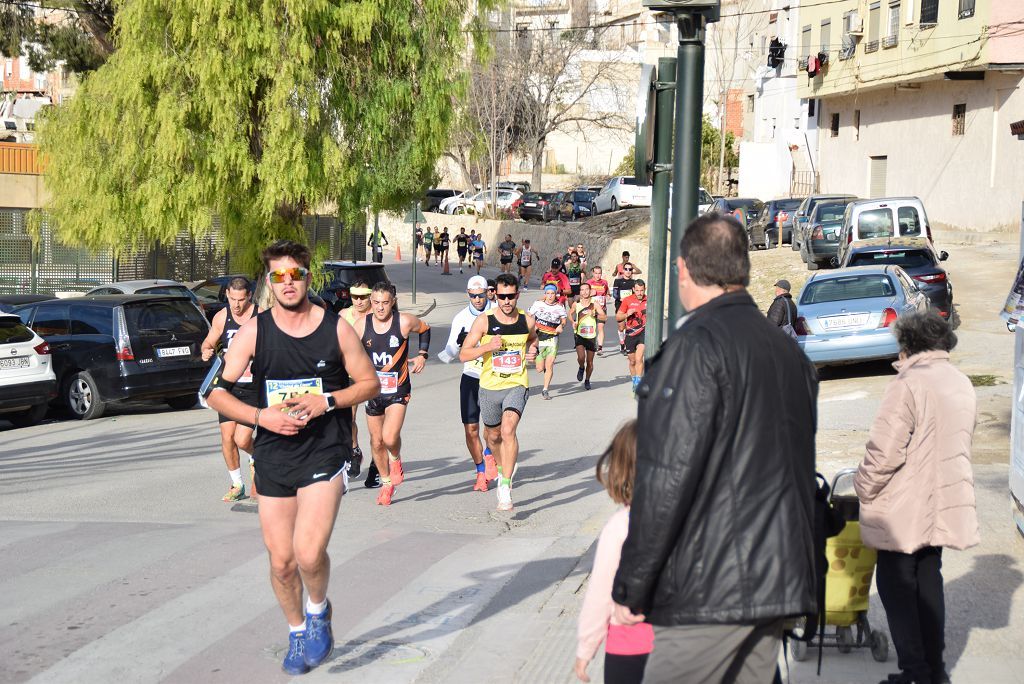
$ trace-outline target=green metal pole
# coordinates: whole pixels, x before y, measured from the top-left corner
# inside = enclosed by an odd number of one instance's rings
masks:
[[[697,215],[700,168],[704,56],[705,17],[697,13],[677,14],[679,41],[677,53],[678,67],[676,82],[676,108],[673,171],[674,179],[673,186],[670,252],[671,261],[668,314],[671,326],[685,312],[677,294],[679,245],[685,228]]]
[[[418,225],[418,218],[420,211],[420,205],[417,201],[413,206],[413,214],[412,243],[412,304],[416,305],[417,299],[417,286],[416,284],[417,260],[416,236]]]
[[[674,90],[676,86],[676,58],[660,58],[658,64],[655,103],[653,171],[654,177],[652,192],[651,230],[649,248],[647,291],[647,330],[645,336],[645,355],[649,359],[655,355],[662,344],[666,286],[666,257],[668,253],[668,215],[673,132]],[[675,285],[672,281],[669,289],[674,289]]]

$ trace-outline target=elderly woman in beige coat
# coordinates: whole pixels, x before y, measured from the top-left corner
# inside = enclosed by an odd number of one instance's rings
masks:
[[[947,323],[934,312],[909,314],[900,318],[894,329],[901,351],[896,367],[898,374],[886,389],[866,447],[866,455],[856,474],[855,487],[861,503],[860,522],[864,545],[878,550],[876,581],[898,657],[899,672],[882,683],[940,684],[949,681],[943,658],[945,617],[941,560],[943,546],[961,550],[979,543],[971,453],[977,400],[970,380],[949,361],[957,339]]]

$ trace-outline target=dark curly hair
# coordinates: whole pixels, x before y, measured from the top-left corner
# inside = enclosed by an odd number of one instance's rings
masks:
[[[933,310],[925,312],[912,312],[900,316],[894,326],[894,332],[901,350],[908,357],[920,353],[930,351],[951,351],[957,345],[957,337],[949,323]]]

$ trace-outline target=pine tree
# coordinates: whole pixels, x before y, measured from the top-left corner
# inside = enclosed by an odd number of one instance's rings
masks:
[[[45,118],[39,137],[46,164],[46,183],[54,198],[46,210],[62,239],[73,244],[123,251],[172,238],[185,228],[199,235],[210,229],[212,215],[219,215],[228,245],[253,269],[260,248],[273,238],[301,236],[301,215],[334,206],[343,221],[358,221],[366,210],[399,210],[425,189],[447,144],[456,104],[466,88],[461,66],[469,39],[482,37],[475,19],[466,22],[468,0],[150,0],[121,4],[117,14],[114,52],[103,66],[87,77],[75,97]]]

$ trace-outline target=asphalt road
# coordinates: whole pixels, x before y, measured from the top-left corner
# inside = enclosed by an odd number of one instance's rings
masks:
[[[268,585],[266,559],[252,509],[220,502],[228,481],[220,455],[216,416],[200,408],[180,412],[137,405],[88,423],[57,419],[30,429],[0,428],[0,606],[0,681],[171,682],[285,681],[279,667],[287,629]],[[390,509],[375,506],[376,492],[355,483],[345,499],[330,547],[337,647],[331,660],[303,681],[374,682],[570,682],[576,612],[586,581],[594,539],[613,507],[593,477],[594,462],[617,426],[635,413],[624,358],[615,353],[599,359],[590,393],[575,382],[575,365],[563,349],[549,402],[531,396],[521,430],[521,464],[514,488],[515,513],[496,513],[494,492],[472,492],[473,470],[464,448],[458,410],[459,365],[431,361],[417,377],[404,435],[407,478]],[[978,388],[992,419],[980,433],[984,462],[976,466],[984,543],[975,550],[946,555],[949,654],[954,681],[1017,682],[1024,665],[1018,642],[1024,630],[1024,544],[1012,529],[1006,502],[1008,385]],[[836,372],[822,382],[819,464],[826,473],[854,464],[890,371],[878,364]],[[1009,380],[1011,341],[994,318],[1013,259],[994,247],[974,276],[963,275],[961,289],[979,288],[962,300],[962,364]],[[466,274],[442,277],[434,267],[418,269],[420,296],[414,306],[408,294],[409,262],[388,267],[398,285],[402,310],[426,310],[439,351],[452,316],[463,306]],[[864,650],[845,655],[827,651],[821,680],[810,663],[789,663],[793,682],[876,682],[895,669],[894,657],[880,665]],[[872,605],[871,622],[887,631],[879,606]]]

